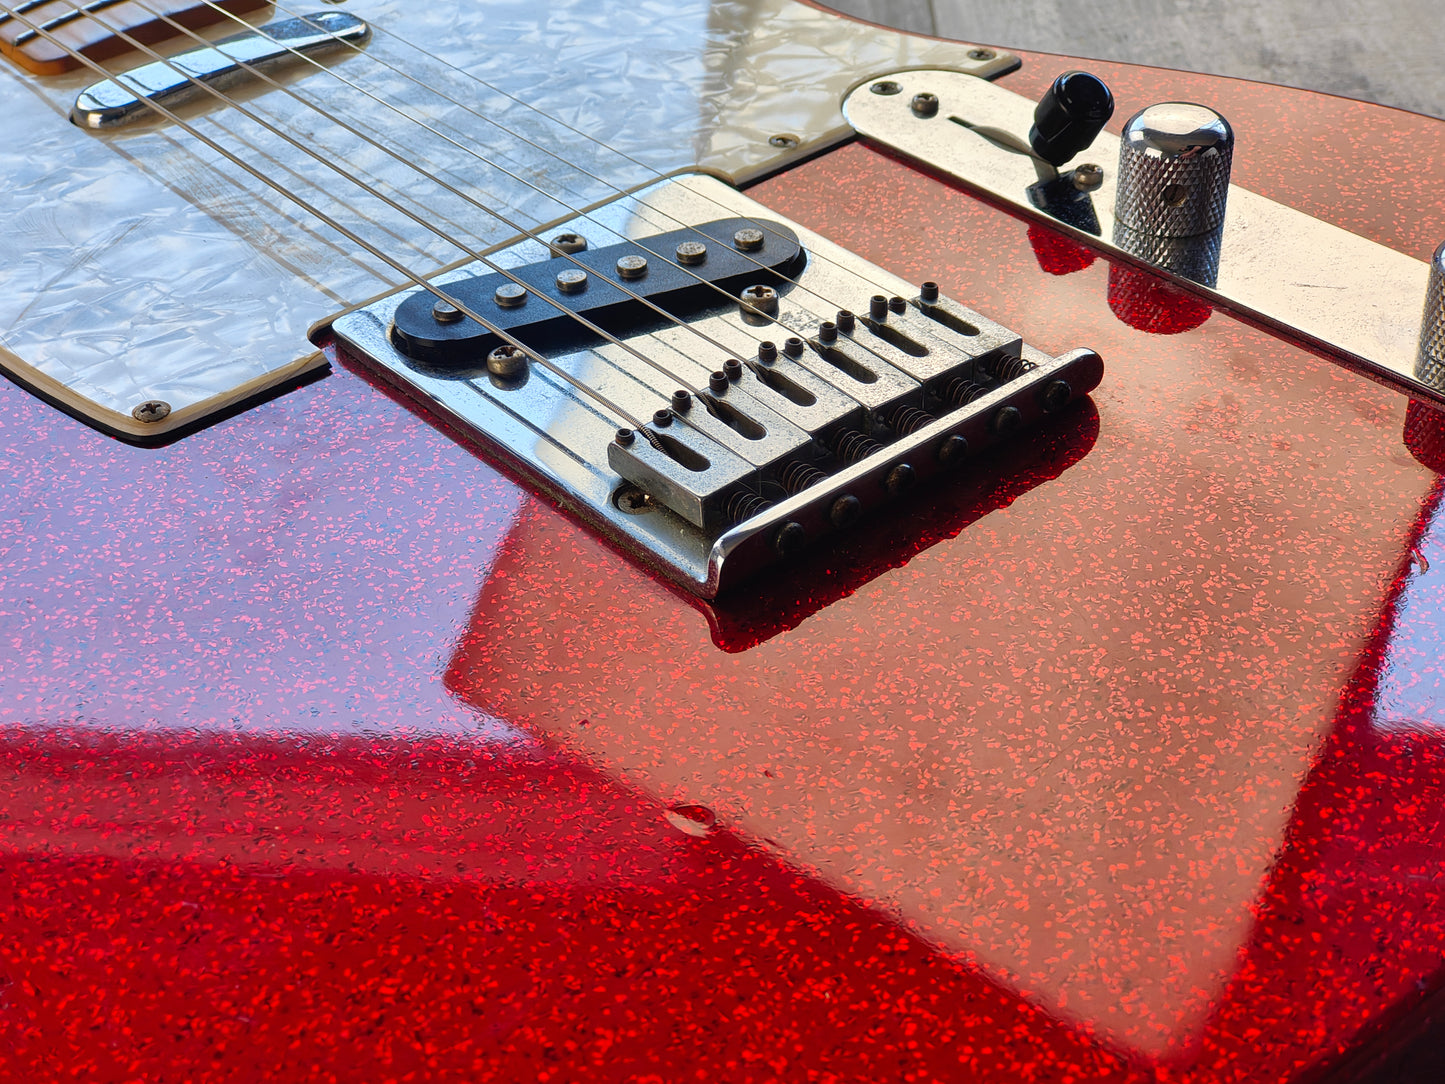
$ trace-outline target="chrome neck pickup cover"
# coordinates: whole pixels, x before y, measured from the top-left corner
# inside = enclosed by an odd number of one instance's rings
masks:
[[[965,471],[972,457],[1091,391],[1102,378],[1102,361],[1085,348],[1054,356],[1024,343],[1020,336],[939,293],[931,282],[917,288],[788,221],[713,178],[695,175],[667,180],[547,231],[550,245],[528,239],[488,254],[492,268],[473,264],[435,278],[438,294],[419,289],[399,292],[337,318],[331,326],[344,349],[432,408],[446,415],[510,465],[646,563],[703,597],[712,597],[835,532],[867,528],[864,515],[932,475]]]

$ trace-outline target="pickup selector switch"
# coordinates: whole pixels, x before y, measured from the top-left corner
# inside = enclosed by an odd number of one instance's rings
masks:
[[[1143,234],[1166,237],[1192,237],[1218,230],[1224,221],[1234,143],[1234,132],[1225,118],[1203,105],[1181,102],[1168,102],[1146,107],[1128,120],[1121,135],[1115,216],[1121,225]]]

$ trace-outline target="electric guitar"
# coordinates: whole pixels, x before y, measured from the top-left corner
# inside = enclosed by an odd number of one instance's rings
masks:
[[[235,32],[232,14],[183,33],[160,0],[131,0],[13,44],[47,12],[0,4],[11,52],[52,44],[62,75],[4,70],[0,429],[0,705],[6,934],[0,950],[4,1071],[15,1080],[1344,1080],[1424,1078],[1445,982],[1445,712],[1436,701],[1442,597],[1441,427],[1423,363],[1396,378],[1318,329],[1358,299],[1344,291],[1293,329],[1278,311],[1231,293],[1229,236],[1215,278],[1119,249],[1089,172],[958,112],[950,79],[989,80],[1033,107],[1063,72],[1085,67],[1111,88],[1115,117],[1094,148],[1155,102],[1202,102],[1236,132],[1230,201],[1241,214],[1259,197],[1426,270],[1445,234],[1442,121],[1337,98],[1235,80],[907,37],[794,3],[343,4],[368,30],[319,62],[243,72],[133,125],[91,132],[66,119],[88,87]],[[806,391],[899,381],[896,399],[808,432],[786,465],[688,487],[696,447],[727,448],[789,374]],[[1032,173],[1020,206],[909,148],[913,132]],[[1334,257],[1301,241],[1278,281],[1304,293]],[[864,111],[896,107],[903,135],[854,137]],[[1423,277],[1408,320],[1429,329]]]

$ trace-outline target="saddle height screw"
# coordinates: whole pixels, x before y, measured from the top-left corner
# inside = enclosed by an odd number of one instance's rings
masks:
[[[855,314],[848,310],[839,310],[836,317],[836,324],[839,332],[843,334],[851,335],[854,331],[856,327],[856,319]]]
[[[869,315],[874,320],[886,320],[888,315],[890,306],[887,297],[882,294],[871,297],[869,305]]]
[[[707,259],[707,248],[704,243],[696,241],[685,241],[677,245],[675,254],[679,264],[686,266],[693,266],[701,264]]]
[[[554,257],[562,255],[573,255],[586,250],[588,246],[586,239],[575,233],[562,233],[553,237],[549,244]]]
[[[526,354],[520,349],[510,344],[504,344],[496,347],[487,355],[486,366],[489,372],[498,377],[511,378],[518,376],[525,370],[527,362]]]
[[[528,291],[521,285],[514,282],[509,282],[498,286],[494,294],[494,300],[499,307],[506,308],[516,308],[525,303]]]
[[[674,412],[678,414],[683,414],[689,411],[692,405],[692,396],[687,390],[679,389],[673,392],[671,398],[671,407]]]
[[[928,92],[922,92],[915,95],[910,104],[911,111],[917,116],[924,119],[936,116],[939,110],[939,100],[936,95]]]
[[[615,435],[615,440],[618,445],[622,447],[627,447],[632,445],[636,438],[636,434],[634,430],[629,428],[620,428]]]
[[[621,278],[628,280],[634,280],[642,278],[647,272],[648,266],[646,258],[639,255],[627,255],[618,259],[616,263],[616,269]]]
[[[460,321],[464,315],[460,309],[447,300],[439,299],[433,307],[432,312],[433,319],[439,324],[452,324]]]
[[[804,344],[801,338],[793,336],[785,340],[783,350],[788,357],[796,359],[802,356],[804,352]]]
[[[673,416],[671,410],[667,408],[660,408],[653,413],[653,425],[660,428],[670,426]]]
[[[817,336],[819,341],[826,344],[836,342],[838,335],[838,328],[836,323],[832,321],[823,321],[819,327]]]
[[[888,300],[888,307],[891,312],[897,314],[903,314],[907,312],[907,303],[905,299],[896,295]]]
[[[734,235],[734,245],[741,251],[749,252],[759,250],[763,247],[765,236],[761,230],[753,227],[745,227],[736,231]]]
[[[579,293],[586,289],[588,278],[587,272],[579,268],[569,268],[558,273],[556,277],[556,285],[561,292],[569,294]]]
[[[715,394],[723,394],[727,391],[729,384],[728,377],[723,371],[719,370],[710,374],[709,379],[709,389]]]
[[[736,359],[728,359],[724,364],[723,371],[728,381],[736,382],[741,379],[743,369],[741,362]]]
[[[940,294],[940,288],[936,282],[926,281],[921,284],[920,289],[920,300],[926,303],[932,304],[938,301]]]
[[[758,360],[765,364],[770,364],[776,361],[778,354],[778,349],[775,343],[771,341],[761,341],[758,346]]]

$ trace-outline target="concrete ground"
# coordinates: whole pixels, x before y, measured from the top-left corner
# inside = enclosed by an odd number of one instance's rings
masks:
[[[1440,0],[1009,0],[821,0],[830,7],[887,25],[973,42],[1250,78],[1339,94],[1445,117],[1445,3]]]

